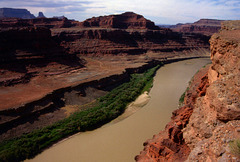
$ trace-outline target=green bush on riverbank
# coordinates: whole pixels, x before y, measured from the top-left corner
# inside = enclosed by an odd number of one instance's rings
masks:
[[[145,90],[149,90],[151,87],[154,75],[159,66],[157,66],[141,74],[132,74],[129,82],[125,83],[114,89],[106,95],[98,99],[98,105],[83,111],[78,112],[65,119],[45,128],[39,129],[27,134],[22,135],[21,137],[6,141],[2,142],[0,145],[0,161],[20,161],[34,156],[40,152],[45,148],[58,141],[61,139],[80,131],[92,130],[114,119],[123,113],[128,103],[133,101]]]
[[[185,95],[189,89],[189,87],[187,87],[187,88],[184,93],[183,93],[179,99],[179,103],[180,105],[183,104],[185,96]]]

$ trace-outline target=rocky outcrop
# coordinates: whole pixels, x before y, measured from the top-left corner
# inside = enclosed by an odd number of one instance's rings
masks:
[[[218,34],[214,34],[210,40],[211,46],[211,53],[212,65],[202,70],[195,76],[185,97],[185,106],[173,112],[172,121],[166,126],[165,130],[156,135],[150,140],[144,143],[145,147],[141,154],[136,157],[136,161],[222,161],[237,161],[237,158],[230,149],[229,142],[240,138],[240,106],[239,104],[240,96],[239,92],[240,88],[240,68],[240,40],[240,21],[227,21],[222,24],[222,29]],[[199,81],[196,77],[201,78]]]
[[[192,23],[183,24],[179,24],[177,25],[172,27],[171,29],[178,32],[189,33],[200,33],[206,35],[211,35],[217,32],[218,32],[221,27],[221,22],[223,22],[223,20],[209,19],[200,19],[199,21]]]
[[[46,18],[42,17],[42,18],[33,19],[29,20],[29,24],[30,24],[37,27],[55,28],[68,28],[76,26],[79,22],[72,20],[70,20],[65,17],[61,18],[62,19],[58,18]]]
[[[43,13],[44,12],[39,12],[37,18],[46,18]]]
[[[17,18],[28,19],[32,19],[36,17],[32,14],[26,9],[22,9],[6,8],[0,8],[0,18]]]
[[[188,161],[202,160],[203,161],[233,161],[237,158],[232,153],[229,147],[229,142],[235,139],[239,139],[240,135],[239,131],[240,125],[240,103],[239,105],[240,96],[239,92],[240,88],[240,47],[240,21],[231,21],[222,23],[222,30],[217,34],[213,35],[210,41],[211,45],[211,54],[212,64],[208,72],[210,86],[206,90],[206,95],[198,99],[188,125],[183,132],[184,138],[186,142],[191,149],[191,152],[188,158]]]
[[[85,27],[92,27],[111,28],[130,29],[152,29],[157,30],[160,28],[156,26],[155,26],[154,22],[151,21],[146,19],[141,15],[136,14],[132,12],[125,12],[125,13],[117,15],[113,15],[105,16],[95,17],[88,19],[81,23],[80,22],[80,26]]]
[[[61,19],[57,18],[49,18],[42,17],[33,19],[28,19],[10,18],[6,18],[0,19],[0,28],[18,27],[26,27],[30,26],[39,27],[45,27],[50,29],[51,28],[67,28],[76,26],[79,22],[73,20],[69,20],[66,18],[65,17]]]

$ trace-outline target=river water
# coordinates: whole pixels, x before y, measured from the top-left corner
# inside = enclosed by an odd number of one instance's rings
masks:
[[[169,122],[172,114],[172,111],[176,109],[178,105],[178,101],[181,95],[185,90],[192,76],[203,66],[210,62],[210,59],[204,58],[199,59],[194,59],[177,62],[165,65],[158,70],[154,80],[153,86],[149,94],[151,98],[147,105],[129,117],[123,120],[113,124],[108,124],[95,130],[78,134],[51,147],[29,161],[40,162],[129,162],[134,161],[134,157],[143,149],[143,143],[148,139],[152,138],[153,135],[164,129],[165,125]]]

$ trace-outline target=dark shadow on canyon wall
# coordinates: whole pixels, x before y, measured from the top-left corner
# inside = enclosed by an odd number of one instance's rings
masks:
[[[75,55],[69,55],[64,48],[59,45],[51,36],[51,32],[49,29],[42,27],[20,27],[16,28],[7,28],[0,30],[0,69],[4,69],[17,72],[23,73],[27,73],[26,66],[43,67],[47,65],[51,62],[57,62],[57,63],[73,67],[78,66],[82,68],[84,61]]]

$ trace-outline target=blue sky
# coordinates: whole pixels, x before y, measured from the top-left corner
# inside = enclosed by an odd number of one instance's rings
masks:
[[[82,21],[88,18],[104,15],[115,14],[119,14],[128,11],[132,11],[136,13],[140,14],[149,19],[153,21],[157,24],[174,24],[179,23],[194,22],[202,18],[206,18],[228,20],[240,20],[240,0],[0,0],[0,8],[4,7],[19,8],[26,8],[32,13],[37,15],[40,10],[48,17],[65,15],[68,18],[77,20]]]

